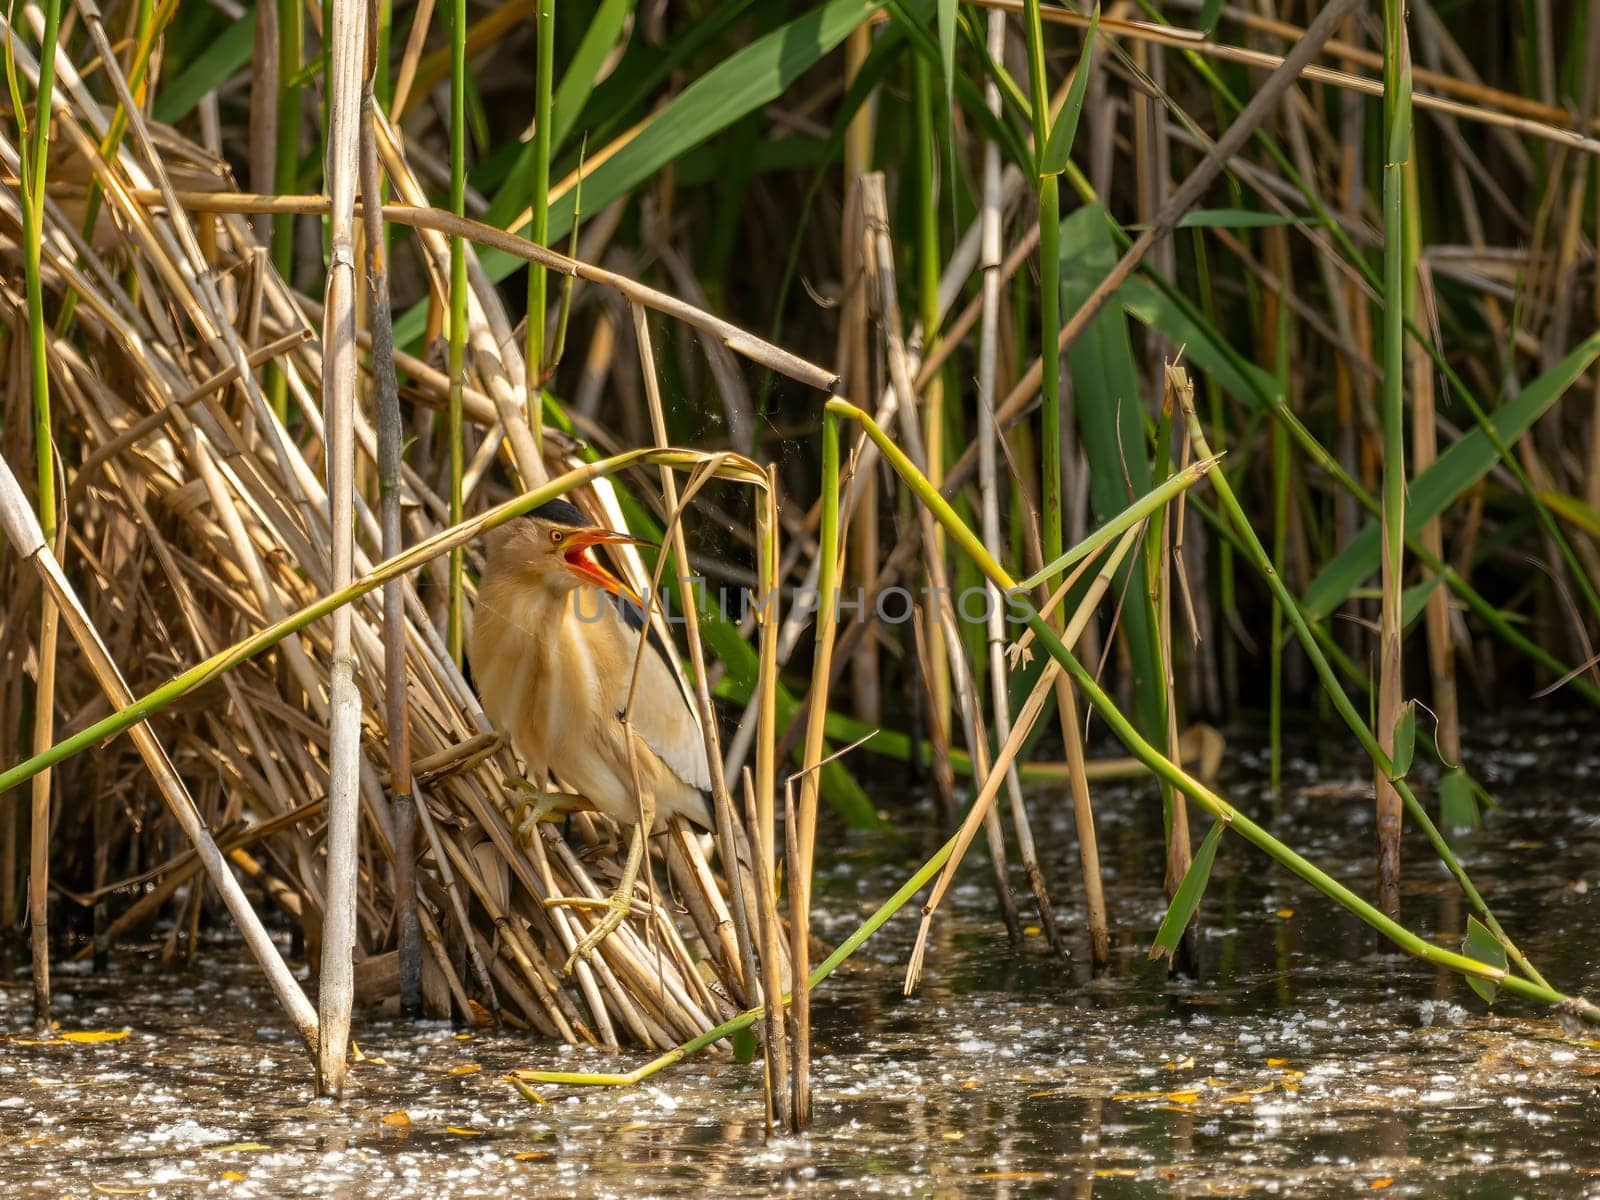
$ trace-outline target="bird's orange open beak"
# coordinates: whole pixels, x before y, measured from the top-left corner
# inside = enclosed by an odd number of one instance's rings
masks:
[[[596,545],[630,545],[653,546],[655,543],[626,534],[617,533],[603,528],[575,531],[569,536],[563,557],[570,568],[587,582],[599,587],[610,593],[624,595],[642,607],[640,599],[626,584],[589,556],[588,549]]]

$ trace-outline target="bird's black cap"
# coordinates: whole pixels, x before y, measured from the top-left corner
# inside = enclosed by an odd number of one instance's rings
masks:
[[[578,507],[563,499],[553,499],[531,511],[528,516],[566,526],[587,526],[592,524]]]

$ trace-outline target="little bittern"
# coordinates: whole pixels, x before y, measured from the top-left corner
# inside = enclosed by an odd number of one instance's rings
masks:
[[[648,543],[592,525],[572,503],[556,499],[492,532],[487,539],[487,565],[479,584],[468,655],[485,713],[509,738],[537,795],[519,805],[518,836],[531,840],[540,822],[579,808],[593,808],[623,826],[635,826],[619,886],[607,904],[607,915],[573,950],[567,970],[617,928],[627,914],[649,832],[660,830],[678,814],[709,830],[714,822],[707,794],[710,780],[703,737],[671,655],[627,586],[588,555],[594,545]],[[627,702],[641,639],[646,641],[630,711]],[[543,792],[551,773],[574,792]]]

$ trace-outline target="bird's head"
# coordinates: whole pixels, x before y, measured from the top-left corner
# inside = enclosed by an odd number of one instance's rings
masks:
[[[629,587],[589,555],[592,547],[610,544],[654,545],[647,541],[591,524],[576,506],[565,500],[551,500],[521,518],[509,522],[490,535],[487,544],[489,573],[512,572],[522,583],[564,593],[581,586],[593,586],[637,600]]]

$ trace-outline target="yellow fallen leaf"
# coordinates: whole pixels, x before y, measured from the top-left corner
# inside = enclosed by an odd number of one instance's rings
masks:
[[[1281,919],[1287,919],[1292,918],[1295,914],[1293,908],[1281,908],[1276,911],[1275,915]]]
[[[229,1170],[222,1173],[221,1178],[228,1181],[235,1182],[243,1181],[247,1178],[244,1174],[236,1171]]]
[[[1200,1094],[1198,1089],[1169,1092],[1164,1094],[1164,1098],[1174,1104],[1183,1105],[1192,1104],[1198,1101]]]
[[[457,1136],[470,1137],[481,1136],[482,1131],[466,1127],[454,1126],[448,1126],[445,1132]]]
[[[942,1140],[953,1141],[961,1141],[964,1135],[961,1132],[952,1130],[946,1130],[941,1134]]]
[[[5,1039],[12,1044],[22,1046],[37,1046],[66,1044],[64,1037],[63,1038],[29,1039],[19,1038]]]
[[[96,1044],[123,1040],[130,1036],[130,1030],[119,1031],[63,1031],[60,1035],[60,1040],[77,1044]]]
[[[1375,1190],[1386,1188],[1392,1185],[1395,1181],[1393,1177],[1384,1176],[1374,1179],[1369,1184],[1369,1188]]]
[[[960,1086],[964,1090],[976,1089],[980,1086],[979,1081],[970,1078],[969,1080],[963,1081]]]
[[[1037,925],[1029,925],[1024,927],[1023,931],[1025,936],[1034,937],[1040,936],[1043,932],[1041,927]]]
[[[473,1074],[482,1070],[481,1065],[476,1063],[467,1063],[458,1065],[449,1069],[448,1074],[452,1076],[461,1076]]]
[[[1093,1173],[1095,1177],[1104,1178],[1136,1178],[1141,1174],[1140,1170],[1131,1168],[1098,1168]]]
[[[120,1187],[91,1183],[92,1189],[98,1193],[112,1195],[145,1195],[154,1192],[154,1187]]]
[[[381,1119],[384,1124],[397,1127],[409,1127],[412,1123],[408,1113],[404,1110],[397,1110],[384,1115]]]
[[[1195,1065],[1195,1061],[1193,1056],[1187,1056],[1182,1059],[1164,1063],[1165,1068],[1171,1070],[1184,1070],[1193,1069]]]
[[[262,1151],[272,1149],[269,1145],[258,1142],[243,1142],[208,1148],[216,1153],[239,1152],[251,1152]]]
[[[1243,1092],[1217,1098],[1219,1103],[1242,1103],[1246,1104],[1253,1103],[1254,1095],[1249,1092]]]
[[[471,1032],[459,1032],[454,1035],[455,1040],[461,1041],[472,1040],[474,1036]]]
[[[1273,1058],[1269,1057],[1266,1061],[1267,1067],[1281,1067],[1287,1065],[1289,1060],[1286,1058]]]
[[[552,1152],[548,1151],[519,1152],[513,1156],[515,1161],[537,1161],[549,1159],[554,1156]]]
[[[1165,1093],[1158,1091],[1146,1091],[1115,1094],[1112,1098],[1115,1101],[1126,1101],[1165,1098]]]

